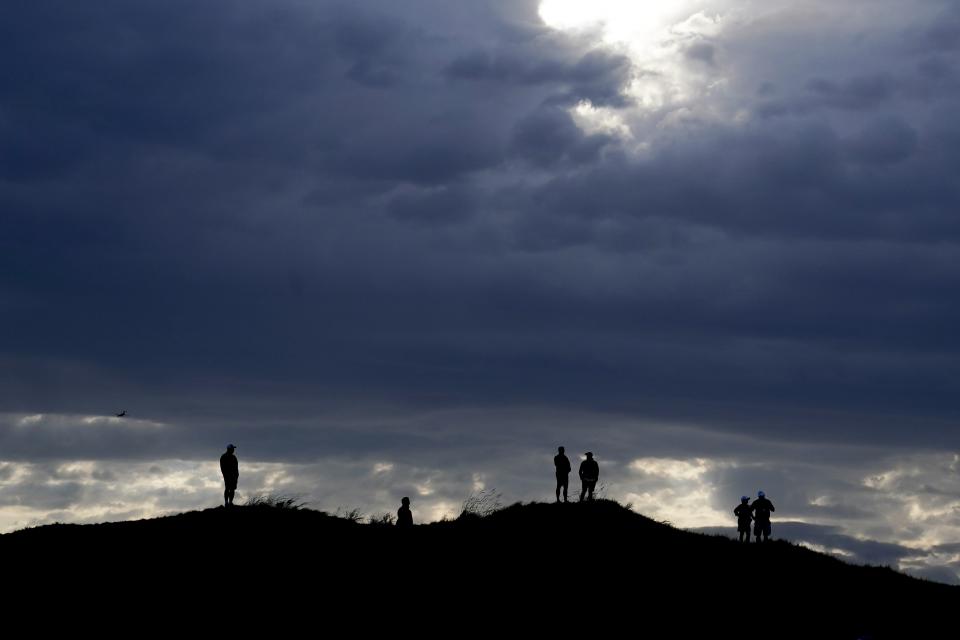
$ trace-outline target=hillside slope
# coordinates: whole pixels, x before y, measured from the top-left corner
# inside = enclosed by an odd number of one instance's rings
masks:
[[[0,549],[9,579],[28,585],[53,573],[81,578],[86,588],[73,591],[74,605],[95,597],[99,601],[167,602],[173,595],[234,608],[241,602],[335,613],[368,624],[425,620],[441,627],[465,625],[476,631],[524,630],[550,636],[631,628],[631,635],[655,637],[739,637],[758,634],[776,637],[858,638],[915,637],[951,626],[951,617],[960,599],[960,588],[914,579],[885,568],[860,567],[781,541],[745,546],[725,538],[685,532],[651,520],[608,500],[591,503],[514,505],[482,518],[474,516],[401,530],[388,526],[364,524],[315,511],[261,507],[218,508],[149,520],[95,525],[49,525],[0,536]]]

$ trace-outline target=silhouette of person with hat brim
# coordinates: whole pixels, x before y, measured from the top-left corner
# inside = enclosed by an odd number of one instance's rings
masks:
[[[409,497],[403,497],[401,501],[402,504],[397,513],[397,519],[396,526],[400,528],[411,528],[413,525],[412,513],[410,507],[410,501]]]
[[[224,496],[224,506],[227,507],[233,506],[234,496],[238,481],[239,474],[237,458],[234,453],[236,446],[228,443],[226,451],[220,458],[220,467],[224,480],[225,487]]]
[[[755,542],[761,542],[761,535],[763,543],[769,539],[771,532],[771,523],[770,521],[771,513],[775,511],[773,503],[765,497],[765,493],[762,490],[758,492],[758,497],[750,507],[754,517],[754,532]]]
[[[589,500],[593,500],[593,495],[596,484],[599,478],[599,468],[598,464],[593,458],[593,452],[585,452],[586,459],[582,461],[579,470],[579,474],[582,484],[582,488],[579,500],[582,502],[586,493]]]
[[[561,445],[558,449],[558,453],[554,458],[556,477],[556,502],[560,502],[561,487],[563,491],[563,502],[568,502],[568,494],[569,474],[571,471],[571,465],[568,458],[565,455],[565,449]]]
[[[750,543],[750,537],[751,525],[753,518],[748,496],[741,496],[741,504],[734,509],[734,514],[738,519],[738,527],[739,541]]]

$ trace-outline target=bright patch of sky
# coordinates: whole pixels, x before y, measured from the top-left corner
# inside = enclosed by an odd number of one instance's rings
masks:
[[[597,107],[588,102],[579,103],[571,112],[579,126],[588,133],[602,132],[619,136],[636,152],[644,151],[648,143],[641,137],[636,139],[636,129],[643,128],[648,118],[666,124],[687,114],[690,106],[724,84],[724,77],[715,73],[715,50],[710,42],[723,28],[724,21],[720,13],[710,13],[700,9],[701,3],[679,0],[672,2],[637,2],[610,0],[587,2],[576,0],[543,0],[539,11],[541,18],[551,28],[595,38],[597,45],[621,51],[633,60],[636,71],[625,92],[637,108],[625,111]],[[726,119],[734,119],[737,114],[725,114]]]

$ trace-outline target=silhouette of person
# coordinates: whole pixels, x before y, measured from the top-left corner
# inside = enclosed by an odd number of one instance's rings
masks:
[[[558,449],[558,453],[554,458],[556,477],[556,501],[560,503],[560,492],[562,487],[563,493],[563,501],[568,502],[568,492],[569,474],[571,470],[571,465],[568,458],[565,455],[565,449],[561,445]]]
[[[599,468],[598,464],[593,458],[593,452],[586,452],[586,460],[582,461],[579,470],[579,474],[582,484],[582,488],[579,500],[583,502],[586,493],[589,500],[593,500],[593,493],[599,477]]]
[[[755,522],[754,527],[754,532],[755,542],[761,542],[761,534],[765,543],[768,540],[771,533],[771,524],[770,520],[771,514],[775,509],[771,501],[766,498],[764,491],[758,491],[758,497],[753,503],[750,508],[753,513]]]
[[[402,504],[397,513],[397,519],[396,526],[402,528],[409,528],[413,526],[412,513],[410,509],[410,501],[409,497],[402,497]]]
[[[753,518],[748,496],[741,496],[741,504],[734,509],[734,514],[738,519],[738,527],[739,541],[750,543],[751,522]]]
[[[234,494],[237,486],[239,474],[238,467],[238,461],[234,453],[236,446],[228,443],[226,451],[220,458],[220,467],[224,480],[225,487],[224,496],[224,506],[228,507],[233,505]]]

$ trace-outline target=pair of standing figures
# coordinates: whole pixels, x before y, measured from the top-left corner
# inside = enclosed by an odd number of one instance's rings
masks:
[[[740,542],[750,542],[751,522],[753,523],[753,533],[757,542],[768,540],[771,534],[771,513],[775,511],[773,503],[765,497],[764,491],[759,491],[757,499],[750,505],[748,496],[741,496],[741,504],[734,509],[734,514],[738,519],[738,530]]]
[[[593,452],[585,452],[586,459],[582,461],[578,471],[582,486],[579,500],[583,502],[585,495],[592,501],[594,492],[599,476],[599,465],[593,458]],[[565,448],[560,446],[554,460],[557,484],[556,489],[556,501],[560,503],[561,488],[563,495],[563,502],[568,502],[568,486],[571,467],[569,460],[565,455]]]

